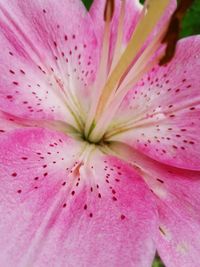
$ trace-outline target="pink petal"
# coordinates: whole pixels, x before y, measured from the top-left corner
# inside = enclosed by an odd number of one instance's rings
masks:
[[[1,76],[0,87],[1,101],[0,108],[5,111],[13,113],[22,117],[40,118],[52,118],[61,119],[70,122],[74,120],[66,109],[65,101],[69,99],[69,92],[73,93],[83,103],[88,101],[88,85],[93,81],[98,57],[98,49],[96,39],[89,16],[80,0],[66,1],[63,0],[58,2],[49,0],[43,1],[18,1],[12,0],[7,2],[0,0],[0,25],[1,29],[0,38],[0,49],[5,52],[0,54],[0,72]]]
[[[76,129],[69,124],[65,122],[57,120],[42,120],[28,119],[20,118],[18,117],[2,111],[0,111],[0,133],[2,134],[6,134],[13,130],[27,128],[40,128],[58,131],[62,133],[62,132],[66,134],[67,131],[67,133],[77,135],[77,133]]]
[[[200,170],[200,150],[198,147],[200,143],[200,137],[198,132],[200,112],[199,97],[199,85],[200,79],[197,73],[200,65],[198,56],[200,51],[199,37],[191,37],[181,41],[178,45],[176,54],[173,60],[165,67],[154,67],[151,72],[144,76],[138,85],[132,90],[128,94],[126,98],[123,102],[115,118],[115,124],[120,123],[127,119],[132,130],[112,137],[113,140],[121,140],[129,144],[133,147],[153,158],[164,163],[183,168],[196,170]]]
[[[199,267],[200,235],[200,201],[199,197],[200,193],[200,173],[198,172],[182,170],[155,163],[152,160],[146,167],[145,180],[153,191],[157,196],[157,202],[159,218],[159,233],[156,242],[156,246],[159,253],[166,266],[177,267],[181,266],[192,267]]]
[[[8,115],[8,114],[1,112],[0,113],[0,135],[1,133],[0,137],[3,134],[5,134],[10,131],[20,128],[22,128],[24,124],[16,123],[13,117]]]
[[[51,207],[55,201],[56,197],[61,194],[64,180],[78,157],[81,147],[75,142],[63,135],[55,132],[39,129],[18,130],[13,133],[1,136],[0,143],[1,150],[0,163],[0,175],[1,179],[0,198],[0,210],[1,214],[0,227],[1,236],[0,245],[1,250],[0,257],[1,266],[25,266],[19,264],[27,254],[28,250],[33,246],[37,236],[45,237],[45,233],[42,226],[49,223],[47,214],[51,214]]]
[[[1,236],[0,243],[1,254],[0,259],[2,266],[62,266],[109,266],[125,266],[150,267],[154,256],[155,250],[153,239],[156,230],[155,209],[151,193],[146,187],[140,176],[135,173],[134,169],[116,158],[105,156],[98,151],[94,153],[88,162],[80,161],[80,153],[81,145],[58,133],[33,128],[29,130],[19,130],[14,134],[9,134],[1,139],[0,173],[1,177],[1,195],[0,208],[1,212],[0,231]]]
[[[170,207],[165,205],[164,203],[160,202],[158,206],[160,221],[159,232],[160,232],[156,243],[157,245],[158,252],[166,266],[173,267],[171,266],[177,267],[181,266],[190,267],[199,267],[199,258],[200,236],[199,232],[200,230],[199,224],[195,223],[192,219],[185,219],[184,214],[180,211],[177,215]]]
[[[45,75],[38,68],[37,64],[33,63],[29,56],[23,51],[22,53],[22,48],[17,44],[17,40],[11,44],[6,38],[1,29],[0,38],[0,47],[5,52],[0,54],[0,71],[1,75],[0,86],[0,109],[25,118],[46,119],[54,118],[66,120],[67,118],[66,114],[66,109],[63,102],[57,97]]]
[[[144,179],[154,195],[156,196],[156,201],[158,209],[159,220],[158,233],[156,239],[156,246],[159,253],[167,267],[177,267],[181,266],[188,267],[199,267],[200,231],[200,172],[179,169],[159,163],[141,154],[136,152],[128,146],[119,143],[113,145],[113,150],[118,152],[119,155],[135,166],[137,171]]]

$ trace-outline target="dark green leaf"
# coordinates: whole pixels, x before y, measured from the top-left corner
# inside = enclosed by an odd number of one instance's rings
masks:
[[[94,0],[82,0],[82,1],[88,10],[89,10],[90,7],[93,1]]]
[[[182,25],[181,37],[187,37],[185,36],[195,35],[200,33],[200,2],[199,0],[195,0],[193,5],[192,6],[188,11],[186,15],[183,20]]]

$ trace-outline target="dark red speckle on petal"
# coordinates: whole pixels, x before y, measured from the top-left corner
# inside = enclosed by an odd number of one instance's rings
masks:
[[[122,214],[120,218],[122,219],[120,220],[124,220],[126,218],[125,215]]]

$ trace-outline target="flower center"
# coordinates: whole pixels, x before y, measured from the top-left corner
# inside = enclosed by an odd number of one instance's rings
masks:
[[[121,1],[120,8],[120,15],[118,21],[117,35],[113,39],[113,25],[112,20],[115,15],[114,4],[114,0],[107,0],[104,12],[104,28],[101,51],[100,60],[95,80],[88,90],[90,93],[89,111],[85,115],[76,98],[76,93],[72,90],[67,90],[66,103],[65,103],[73,118],[73,123],[74,127],[68,127],[67,134],[70,130],[72,135],[86,141],[91,144],[96,144],[101,145],[111,140],[113,135],[129,130],[133,126],[134,109],[133,116],[129,118],[130,122],[125,119],[124,123],[118,125],[113,122],[120,105],[126,96],[129,90],[133,88],[143,75],[152,68],[154,64],[158,63],[163,55],[163,49],[161,49],[161,42],[168,26],[168,21],[164,20],[158,31],[155,28],[172,0],[164,0],[160,1],[154,0],[146,0],[142,10],[139,15],[137,24],[128,42],[124,42],[124,29],[125,25],[124,21],[125,15],[126,0]],[[64,84],[58,78],[54,77],[61,92],[66,92],[63,88]],[[112,124],[115,127],[112,129]]]

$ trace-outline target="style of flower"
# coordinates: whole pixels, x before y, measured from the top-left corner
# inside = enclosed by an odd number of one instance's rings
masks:
[[[200,239],[200,151],[199,147],[200,141],[199,129],[200,117],[199,92],[200,40],[198,36],[186,38],[178,43],[176,53],[171,62],[163,66],[159,66],[159,61],[164,52],[164,46],[161,42],[176,3],[169,0],[147,0],[143,7],[137,0],[112,1],[95,0],[88,13],[80,0],[0,0],[0,149],[0,267],[46,266],[57,267],[90,267],[120,267],[124,266],[145,267],[151,266],[156,249],[167,267],[199,267]]]

